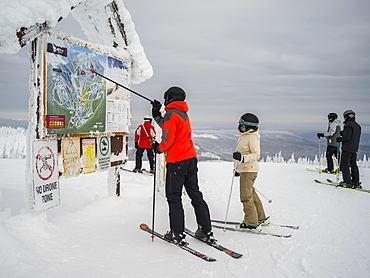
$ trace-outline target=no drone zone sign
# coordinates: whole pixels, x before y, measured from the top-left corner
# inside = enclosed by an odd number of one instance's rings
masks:
[[[33,156],[34,160],[33,173],[33,185],[34,207],[34,211],[41,211],[60,204],[60,200],[59,191],[59,175],[57,159],[57,140],[36,140],[33,144]]]

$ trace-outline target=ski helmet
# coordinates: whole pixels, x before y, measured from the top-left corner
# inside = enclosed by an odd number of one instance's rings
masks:
[[[175,87],[175,86],[170,88],[165,92],[164,97],[165,103],[163,104],[167,105],[173,101],[184,101],[186,97],[186,94],[184,90],[179,87]]]
[[[355,116],[355,112],[352,110],[347,110],[343,113],[343,117],[346,118],[354,118]]]
[[[251,113],[244,113],[246,114],[242,115],[238,123],[239,124],[238,129],[241,132],[245,132],[251,129],[257,129],[258,123],[259,125],[259,120],[257,116]]]
[[[145,120],[143,121],[147,121],[151,122],[152,121],[152,117],[148,115],[145,115],[143,119]]]
[[[338,115],[336,113],[332,112],[330,113],[329,113],[327,117],[328,117],[329,121],[333,121],[338,118]]]

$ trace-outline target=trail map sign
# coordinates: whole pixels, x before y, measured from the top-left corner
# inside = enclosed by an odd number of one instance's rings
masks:
[[[45,121],[46,135],[61,135],[65,134],[82,135],[99,132],[123,132],[128,133],[129,125],[130,106],[129,104],[130,96],[128,91],[112,83],[91,71],[94,71],[119,82],[125,86],[129,86],[129,79],[130,59],[123,60],[101,53],[96,49],[92,50],[85,44],[81,45],[49,34],[45,39],[46,48],[45,57],[46,88],[45,97]]]
[[[60,204],[60,200],[59,179],[59,173],[57,159],[57,140],[51,140],[50,141],[44,140],[36,140],[33,144],[33,160],[34,158],[33,175],[34,209],[37,211],[41,211]]]

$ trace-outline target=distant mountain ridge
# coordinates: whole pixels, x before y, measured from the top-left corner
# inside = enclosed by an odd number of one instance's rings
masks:
[[[312,160],[319,156],[319,151],[318,140],[315,135],[309,136],[314,138],[306,138],[287,131],[283,131],[261,130],[261,160],[278,155],[282,157],[285,161],[289,159],[294,155],[294,159],[305,158]],[[223,129],[217,130],[201,129],[197,129],[193,131],[192,137],[198,156],[199,161],[217,160],[228,161],[232,161],[232,157],[239,134],[236,129]],[[26,154],[26,131],[24,128],[0,127],[0,158],[25,158]],[[370,145],[365,145],[361,144],[358,156],[358,160],[362,160],[365,154],[368,159],[370,156]],[[133,149],[133,138],[134,130],[131,129],[129,137],[129,160],[134,160],[135,156],[132,151]],[[324,156],[326,148],[326,139],[320,139],[320,146],[321,156]],[[146,155],[142,158],[146,161]]]
[[[295,158],[306,158],[313,160],[319,156],[319,141],[314,134],[312,139],[305,138],[288,131],[262,130],[261,132],[261,159],[266,160],[267,156],[271,157],[280,153],[284,160],[289,160],[293,154]],[[232,157],[239,134],[236,130],[230,130],[224,129],[222,130],[193,130],[193,140],[197,150],[199,160],[211,160],[218,159],[226,161],[232,161]],[[358,159],[362,159],[364,155],[370,157],[370,145],[361,145],[358,155]],[[324,155],[326,148],[326,139],[320,139],[320,151],[321,155]]]

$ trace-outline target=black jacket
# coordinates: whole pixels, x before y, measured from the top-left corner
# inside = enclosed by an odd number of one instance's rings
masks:
[[[355,120],[355,118],[348,118],[344,123],[344,128],[342,132],[342,145],[343,143],[342,150],[345,151],[354,153],[358,151],[360,141],[361,131],[361,127]]]

